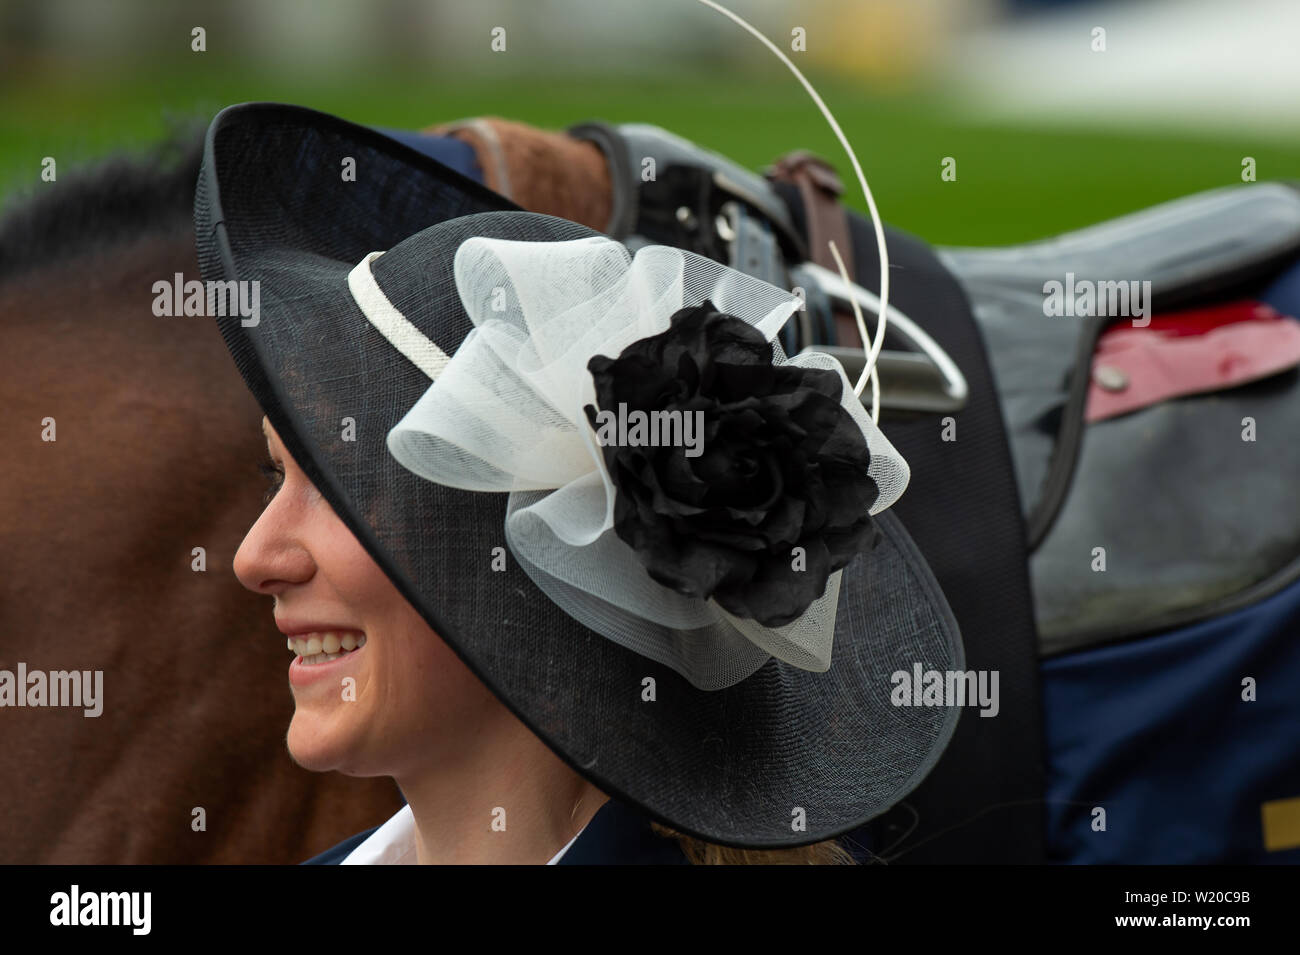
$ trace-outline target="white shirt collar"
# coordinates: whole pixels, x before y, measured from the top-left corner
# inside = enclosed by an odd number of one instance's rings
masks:
[[[339,864],[343,865],[417,865],[413,811],[408,803],[374,832],[353,849]],[[585,826],[546,864],[555,865],[585,830]]]

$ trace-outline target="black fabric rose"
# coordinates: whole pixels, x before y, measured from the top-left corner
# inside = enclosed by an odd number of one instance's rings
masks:
[[[758,330],[736,317],[719,312],[709,300],[676,312],[666,332],[634,342],[615,359],[595,355],[589,363],[603,422],[620,413],[680,411],[703,423],[702,442],[689,456],[685,447],[605,441],[604,459],[615,485],[614,530],[637,554],[654,580],[688,596],[713,599],[731,614],[774,627],[792,623],[824,592],[830,574],[848,564],[856,553],[874,546],[877,531],[868,511],[879,493],[868,473],[870,455],[861,429],[841,404],[841,379],[834,371],[773,364],[773,349]],[[583,409],[600,436],[596,408]],[[806,566],[798,570],[795,547],[804,548]]]

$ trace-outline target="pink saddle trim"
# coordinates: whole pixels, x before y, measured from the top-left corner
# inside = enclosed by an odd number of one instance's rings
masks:
[[[1125,323],[1113,326],[1101,334],[1094,355],[1086,412],[1087,422],[1110,418],[1180,396],[1221,390],[1257,380],[1300,365],[1300,321],[1253,300],[1154,316],[1144,328]]]

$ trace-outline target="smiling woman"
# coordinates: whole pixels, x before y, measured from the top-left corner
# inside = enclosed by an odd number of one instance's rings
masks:
[[[411,607],[303,474],[264,419],[270,457],[284,480],[238,550],[233,567],[244,587],[274,597],[276,626],[291,639],[307,642],[307,659],[296,649],[288,673],[296,708],[286,741],[293,760],[309,770],[361,776],[392,775],[414,815],[414,849],[418,862],[545,862],[576,835],[605,800],[601,793],[567,767],[501,705]],[[485,824],[494,806],[508,807],[510,824],[495,832]],[[490,807],[470,794],[489,794]]]
[[[962,668],[956,625],[927,566],[889,508],[907,486],[908,467],[863,407],[839,364],[826,355],[785,356],[774,339],[800,303],[796,295],[694,254],[658,245],[631,251],[580,224],[514,209],[507,200],[375,132],[313,111],[267,103],[225,109],[210,127],[194,210],[203,277],[262,283],[262,322],[250,328],[233,315],[215,318],[238,369],[262,408],[275,487],[234,560],[243,586],[270,597],[288,648],[295,711],[286,740],[294,760],[313,771],[393,777],[408,802],[394,817],[312,862],[723,863],[854,861],[837,839],[878,815],[920,783],[952,735],[957,709],[896,706],[888,675],[916,659],[943,670]],[[639,414],[698,413],[701,429],[690,444],[602,443],[591,421],[614,403]],[[354,157],[359,178],[341,185],[332,171],[337,156]]]

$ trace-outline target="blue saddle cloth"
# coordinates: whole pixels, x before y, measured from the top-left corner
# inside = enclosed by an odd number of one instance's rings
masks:
[[[1281,273],[1261,295],[1260,300],[1270,305],[1282,313],[1300,318],[1300,262],[1297,262]]]
[[[1042,689],[1048,756],[1048,842],[1051,861],[1072,863],[1175,864],[1299,863],[1300,846],[1265,848],[1263,804],[1293,799],[1294,819],[1300,819],[1300,629],[1300,582],[1246,608],[1167,633],[1053,658],[1042,664]],[[1105,809],[1105,831],[1093,829],[1094,807]],[[1254,679],[1256,700],[1243,700],[1245,678]]]
[[[472,147],[466,143],[452,137],[434,135],[385,127],[371,127],[377,131],[420,152],[425,155],[480,183],[484,182],[483,172],[477,163],[476,156]]]

